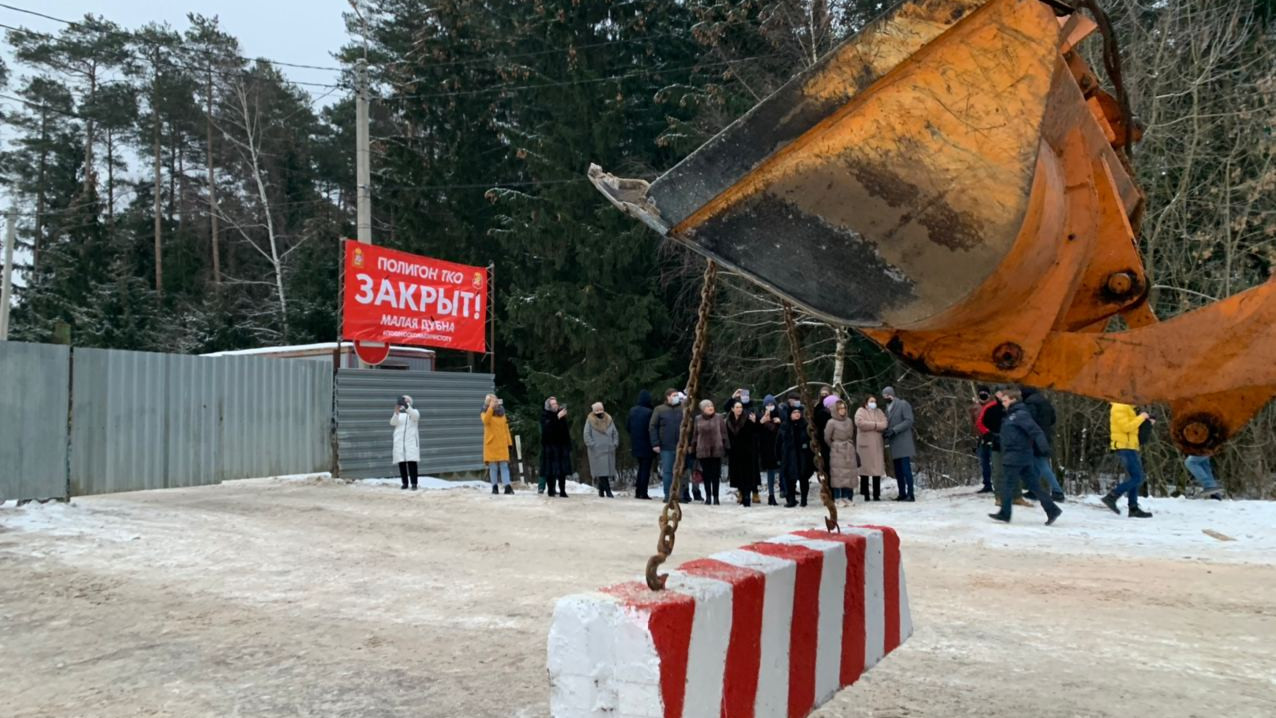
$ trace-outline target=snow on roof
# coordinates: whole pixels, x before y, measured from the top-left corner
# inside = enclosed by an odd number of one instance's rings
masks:
[[[200,356],[211,357],[266,355],[309,355],[330,352],[337,347],[338,342],[322,342],[310,344],[264,347],[208,353]],[[418,347],[391,346],[391,354],[398,355],[413,354],[423,356],[432,356],[436,353],[432,350]],[[350,342],[341,342],[342,348],[348,350],[354,348]]]

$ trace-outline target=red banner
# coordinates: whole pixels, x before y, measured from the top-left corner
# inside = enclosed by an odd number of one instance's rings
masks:
[[[486,324],[488,297],[488,274],[487,269],[457,264],[346,240],[342,339],[456,349],[474,352],[486,352]]]

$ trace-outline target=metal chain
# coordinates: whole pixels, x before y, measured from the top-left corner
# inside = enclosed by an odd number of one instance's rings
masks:
[[[667,559],[674,549],[676,534],[682,514],[679,498],[681,490],[681,473],[689,448],[699,391],[700,375],[707,343],[709,319],[713,303],[717,273],[717,263],[708,259],[703,276],[699,309],[688,373],[687,397],[679,431],[679,440],[676,452],[670,491],[665,501],[659,521],[660,531],[655,555],[648,559],[645,576],[648,587],[654,591],[663,590],[669,574],[657,574],[658,569]]]
[[[825,468],[822,453],[819,449],[820,441],[813,419],[815,408],[810,400],[810,393],[805,374],[804,365],[796,327],[795,315],[792,305],[787,301],[783,303],[785,324],[797,381],[802,403],[811,412],[807,422],[807,430],[817,474],[821,484],[820,494],[822,503],[829,513],[825,520],[827,531],[840,533],[837,509],[832,496],[832,491],[829,478]]]

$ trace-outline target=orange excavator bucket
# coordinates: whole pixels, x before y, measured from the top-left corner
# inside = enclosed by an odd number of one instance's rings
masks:
[[[1074,48],[1097,27],[1091,19],[1042,0],[908,0],[839,46],[653,182],[617,178],[593,166],[589,177],[614,205],[673,240],[717,261],[833,324],[855,327],[921,370],[934,374],[1037,385],[1127,403],[1167,402],[1175,412],[1171,432],[1184,451],[1208,454],[1243,426],[1276,392],[1276,363],[1269,360],[1276,343],[1276,300],[1271,283],[1168,321],[1158,322],[1146,302],[1150,285],[1134,239],[1144,200],[1122,150],[1139,132]],[[1114,316],[1124,317],[1127,331],[1104,332]]]

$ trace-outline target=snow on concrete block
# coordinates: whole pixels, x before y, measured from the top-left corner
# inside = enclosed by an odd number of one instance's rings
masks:
[[[912,628],[897,533],[886,526],[845,526],[841,535],[820,531],[800,531],[683,564],[670,573],[666,591],[652,592],[641,582],[620,583],[597,592],[564,597],[556,606],[547,649],[552,713],[557,718],[801,718],[823,704],[910,636]]]

